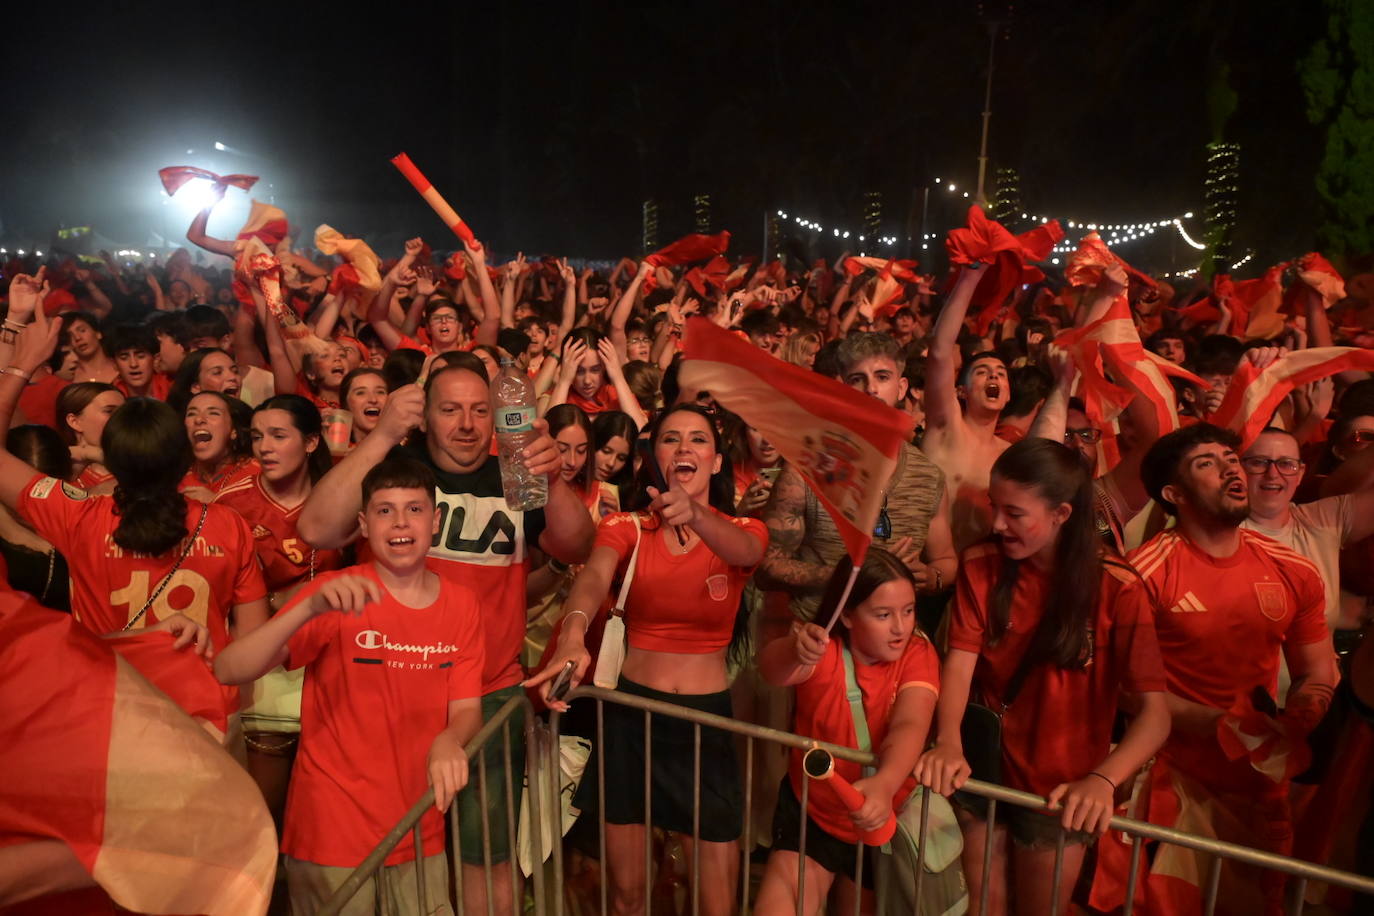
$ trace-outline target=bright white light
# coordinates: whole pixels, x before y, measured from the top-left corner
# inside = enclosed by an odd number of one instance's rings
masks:
[[[858,240],[862,242],[866,240],[865,238],[866,237],[862,235],[858,237]]]
[[[187,155],[193,155],[194,153],[195,152],[191,149],[187,149],[186,152]]]
[[[948,190],[953,193],[956,189],[956,188],[955,184],[951,182],[948,186]]]
[[[1060,259],[1056,257],[1051,259],[1051,263],[1055,265],[1057,265],[1060,263]]]
[[[923,243],[921,247],[922,247],[923,251],[924,249],[928,249],[928,245],[927,243]]]
[[[962,195],[965,199],[969,197],[969,192],[965,191]]]
[[[1022,214],[1021,212],[1021,219],[1027,219],[1028,217],[1027,213],[1023,212]]]
[[[937,176],[934,180],[937,185],[942,183],[942,179],[938,177]]]
[[[1193,218],[1194,214],[1190,211],[1184,214],[1184,218]]]
[[[1183,227],[1180,221],[1176,219],[1174,222],[1175,227],[1185,242],[1195,249],[1202,250],[1206,248],[1205,244],[1199,243],[1192,239]]]
[[[1069,220],[1068,223],[1069,228],[1076,228],[1075,223],[1073,220]]]
[[[220,141],[214,141],[214,148],[218,151],[222,151],[226,150],[226,146]]]
[[[35,256],[39,257],[43,257],[43,252],[40,250],[36,251],[35,252]]]
[[[838,229],[834,229],[833,232],[834,236],[839,237],[840,235],[840,230]]]
[[[6,248],[0,247],[0,254],[4,254],[8,253]]]
[[[845,231],[844,233],[843,231],[843,238],[847,238],[851,235],[849,231]]]
[[[24,249],[18,249],[17,253],[21,256],[24,256],[26,253]]]
[[[1041,224],[1049,222],[1048,217],[1047,217],[1041,217]]]

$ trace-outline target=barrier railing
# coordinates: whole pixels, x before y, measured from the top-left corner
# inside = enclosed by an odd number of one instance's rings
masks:
[[[604,704],[609,702],[644,711],[645,736],[645,914],[650,912],[653,864],[651,789],[653,715],[663,715],[693,724],[693,834],[700,827],[701,728],[714,728],[744,737],[744,839],[752,836],[752,796],[756,741],[805,750],[819,746],[837,758],[865,765],[875,763],[874,755],[766,727],[602,688],[584,686],[569,692],[567,700],[585,698],[596,702],[596,744],[604,747]],[[1123,915],[1132,916],[1143,844],[1152,840],[1212,855],[1204,886],[1203,913],[1210,916],[1216,907],[1222,862],[1231,861],[1281,873],[1294,880],[1288,884],[1286,913],[1301,914],[1307,882],[1316,881],[1374,896],[1374,879],[1256,849],[1117,816],[1110,826],[1133,839]],[[321,916],[334,916],[373,874],[408,832],[413,832],[417,851],[415,872],[423,912],[430,913],[419,864],[423,856],[418,822],[433,801],[432,789],[420,799],[319,912]],[[546,913],[546,878],[540,864],[552,859],[553,912],[560,916],[564,913],[562,831],[552,830],[552,848],[545,850],[542,829],[531,831],[535,914]],[[559,714],[549,718],[553,740],[548,742],[547,781],[529,777],[538,770],[534,753],[527,754],[527,781],[531,823],[540,826],[542,810],[555,810],[559,787]],[[991,870],[992,842],[999,804],[1009,804],[1043,812],[1047,810],[1043,797],[969,779],[963,790],[988,799],[983,869],[985,875]],[[508,701],[467,746],[485,802],[486,770],[475,763],[499,728],[503,732],[506,782],[511,783],[509,720],[516,710],[529,704],[522,696]],[[605,759],[599,756],[596,770],[581,777],[598,779],[598,829],[603,878],[600,884],[601,913],[609,913],[609,881],[605,879],[606,848],[604,807],[605,791]],[[739,913],[749,912],[749,841],[741,844]],[[1056,844],[1051,912],[1060,911],[1058,893],[1067,833],[1060,827]],[[698,914],[701,882],[701,855],[693,855],[690,879],[691,913]],[[517,888],[514,801],[507,807],[511,877]],[[490,847],[484,818],[483,842],[489,914],[492,910]],[[929,795],[922,794],[918,847],[924,849],[929,818]],[[806,817],[801,818],[798,858],[806,859]],[[805,868],[798,870],[797,900],[799,914],[804,900]],[[913,897],[918,915],[923,869],[917,869]],[[526,746],[537,748],[532,738],[535,717],[526,715]],[[990,882],[984,880],[977,911],[985,912]],[[862,886],[862,856],[856,855],[855,886]],[[800,792],[801,811],[807,811],[809,779]],[[451,809],[455,842],[459,836],[457,803]],[[457,900],[462,901],[461,865],[457,866]],[[878,911],[883,912],[883,882],[878,882]],[[460,849],[451,850],[454,863],[461,862]],[[862,897],[855,895],[856,913]]]

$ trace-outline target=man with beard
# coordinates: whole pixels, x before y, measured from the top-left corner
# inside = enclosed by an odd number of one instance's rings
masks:
[[[1288,793],[1290,776],[1303,769],[1307,736],[1328,709],[1337,677],[1330,634],[1324,621],[1325,595],[1320,574],[1310,561],[1276,541],[1241,527],[1251,509],[1236,433],[1200,423],[1161,437],[1145,456],[1141,475],[1149,495],[1177,520],[1177,527],[1159,534],[1129,556],[1153,596],[1156,633],[1166,672],[1173,731],[1149,773],[1148,819],[1185,831],[1287,854],[1293,845]],[[1204,876],[1208,862],[1182,847],[1162,845],[1153,859],[1147,890],[1149,912],[1187,912],[1201,894],[1188,875]],[[1280,911],[1283,875],[1239,866],[1223,867],[1219,912],[1252,913]],[[1280,649],[1294,680],[1280,714],[1276,694]]]
[[[925,366],[925,433],[921,443],[922,451],[943,471],[951,505],[951,526],[956,552],[985,537],[991,531],[991,515],[988,499],[991,466],[1010,443],[995,436],[999,416],[1010,397],[1007,369],[1001,358],[991,351],[972,355],[956,379],[957,342],[972,295],[983,273],[971,267],[963,270],[937,319]]]

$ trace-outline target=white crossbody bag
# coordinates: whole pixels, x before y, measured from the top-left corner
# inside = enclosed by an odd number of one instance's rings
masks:
[[[624,660],[626,645],[626,634],[624,620],[625,606],[635,573],[642,534],[638,513],[631,513],[636,529],[636,542],[623,578],[616,605],[607,619],[593,677],[593,685],[611,690],[617,686]]]

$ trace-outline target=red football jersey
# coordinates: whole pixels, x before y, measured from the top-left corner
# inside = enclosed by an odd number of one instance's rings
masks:
[[[183,553],[185,542],[156,557],[127,551],[112,539],[119,520],[112,495],[92,496],[77,487],[37,474],[24,489],[19,502],[19,514],[67,558],[72,578],[71,602],[73,615],[95,633],[104,634],[121,630],[144,606]],[[178,612],[208,627],[215,648],[229,643],[228,620],[232,607],[265,597],[265,590],[248,526],[230,509],[210,504],[202,530],[187,556],[137,624],[142,628]],[[194,531],[202,514],[202,503],[187,499],[186,520],[188,535]]]
[[[161,372],[153,372],[148,392],[144,396],[165,402],[173,381],[170,375]],[[113,384],[126,398],[134,396],[121,375]]]
[[[243,458],[230,463],[209,479],[202,478],[192,466],[179,485],[179,489],[183,491],[194,488],[205,488],[217,495],[229,489],[244,485],[260,472],[260,466],[256,460],[251,458]]]
[[[687,554],[673,554],[665,543],[657,516],[641,518],[642,533],[635,575],[627,599],[625,613],[627,639],[631,646],[653,651],[695,654],[706,654],[726,648],[730,642],[742,591],[754,568],[729,566],[700,540]],[[610,547],[618,554],[616,580],[622,579],[635,546],[636,530],[631,513],[616,513],[601,520],[594,547]],[[768,531],[760,520],[745,517],[728,519],[767,547]]]
[[[258,558],[262,566],[267,589],[271,592],[284,591],[307,581],[314,575],[339,568],[343,563],[340,550],[317,550],[300,538],[295,526],[304,503],[289,509],[274,500],[262,485],[261,476],[257,474],[242,485],[222,491],[216,499],[216,504],[232,508],[250,526]]]
[[[912,637],[901,658],[895,662],[864,665],[855,660],[855,678],[861,691],[872,750],[878,750],[886,739],[893,705],[900,691],[915,687],[939,694],[939,658],[928,640],[918,633]],[[859,748],[852,712],[848,699],[840,637],[831,639],[820,662],[806,681],[796,685],[794,731],[799,735],[851,748]],[[859,836],[847,810],[827,780],[813,780],[809,788],[808,814],[831,835],[848,843],[859,843]],[[789,776],[793,791],[800,800],[803,780],[807,778],[802,771],[802,751],[794,748],[790,753]],[[835,773],[852,783],[862,777],[862,768],[856,763],[835,759]],[[914,790],[914,777],[908,775],[892,799],[895,811]]]
[[[281,850],[289,856],[322,865],[355,867],[427,788],[426,760],[434,737],[448,725],[448,702],[481,696],[483,659],[482,613],[472,590],[445,579],[434,604],[416,609],[397,602],[382,585],[383,600],[367,605],[359,615],[328,612],[308,620],[288,641],[288,668],[308,667],[302,697],[301,738],[290,784]],[[421,822],[426,855],[444,850],[444,819],[431,807]],[[345,574],[363,575],[381,582],[372,564],[325,573],[296,595],[289,607],[313,594],[324,581]],[[414,860],[413,838],[409,833],[385,862],[389,865]]]
[[[1110,748],[1111,731],[1121,692],[1164,691],[1165,679],[1146,594],[1137,578],[1131,572],[1104,564],[1099,600],[1090,636],[1091,656],[1083,669],[1063,669],[1050,663],[1031,670],[1002,720],[1003,784],[1043,795],[1060,784],[1082,778],[1106,756]],[[962,556],[949,632],[949,647],[979,654],[970,697],[995,710],[1002,710],[1004,694],[1044,615],[1049,577],[1030,562],[1022,562],[1012,596],[1009,627],[994,646],[986,641],[991,618],[990,599],[1004,559],[997,544],[984,542],[966,549]]]
[[[1217,558],[1204,552],[1176,530],[1164,531],[1129,555],[1155,594],[1154,619],[1170,692],[1195,703],[1226,710],[1248,702],[1256,687],[1276,695],[1280,652],[1283,644],[1305,645],[1330,639],[1324,615],[1325,595],[1321,575],[1309,560],[1278,542],[1256,532],[1240,528],[1240,547],[1231,557]],[[1174,731],[1165,747],[1171,759],[1193,777],[1259,778],[1244,760],[1235,767],[1223,759],[1219,747]]]

